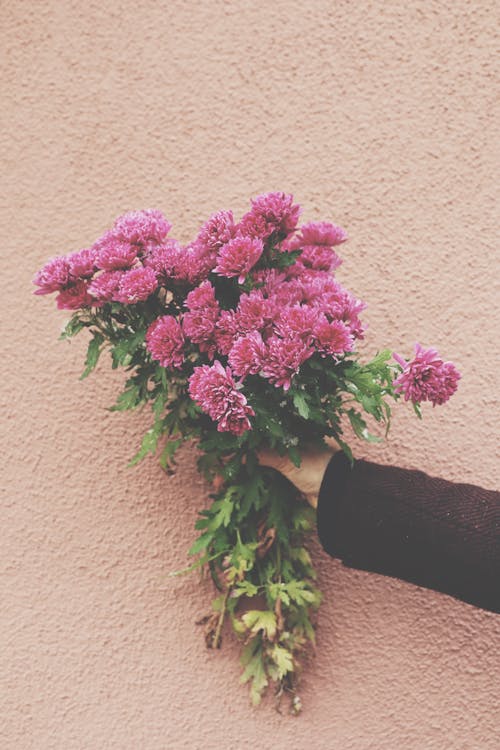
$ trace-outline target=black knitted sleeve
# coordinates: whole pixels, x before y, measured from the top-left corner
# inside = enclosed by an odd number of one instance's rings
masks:
[[[448,594],[478,607],[500,613],[500,493],[428,476],[423,472],[379,465],[362,460],[356,461],[352,469],[344,454],[338,453],[331,460],[324,475],[318,499],[317,527],[321,544],[330,555],[341,559],[346,566],[391,576]]]

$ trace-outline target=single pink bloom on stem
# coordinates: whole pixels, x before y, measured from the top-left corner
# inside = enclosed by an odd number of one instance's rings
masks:
[[[293,204],[293,195],[288,195],[282,192],[271,192],[259,196],[251,200],[252,207],[250,211],[244,215],[238,227],[242,233],[251,237],[258,237],[264,241],[274,234],[276,241],[284,239],[295,230],[302,208],[297,204]]]
[[[57,291],[61,291],[70,282],[70,270],[68,261],[66,257],[60,256],[48,261],[34,277],[33,283],[40,288],[33,293],[36,295],[43,295],[52,293]]]
[[[151,324],[146,334],[146,346],[153,359],[157,360],[163,367],[172,367],[180,368],[184,361],[184,345],[185,341],[181,325],[173,316],[166,315],[159,318]]]
[[[125,304],[132,304],[146,300],[157,288],[158,284],[156,276],[152,268],[144,267],[141,267],[124,272],[120,280],[117,300]]]
[[[229,353],[228,361],[232,370],[236,375],[244,378],[249,374],[256,374],[260,372],[266,357],[266,346],[260,334],[255,330],[243,336],[237,338]]]
[[[236,435],[240,435],[251,427],[249,417],[254,415],[253,409],[248,405],[245,397],[236,387],[230,368],[224,368],[217,359],[212,366],[203,365],[195,369],[189,381],[189,392],[191,397],[213,420],[218,422],[218,431],[228,431]]]
[[[258,238],[254,238],[238,236],[221,247],[217,259],[217,264],[214,269],[215,273],[228,278],[237,277],[240,284],[244,282],[246,276],[257,262],[262,254],[263,250],[263,242]]]
[[[394,352],[393,357],[403,369],[402,373],[395,379],[393,384],[396,392],[403,394],[406,401],[410,400],[414,403],[419,403],[423,401],[430,401],[433,406],[443,404],[456,392],[461,375],[452,362],[444,362],[436,350],[431,348],[423,349],[420,344],[415,343],[415,355],[412,361],[407,361]]]
[[[93,299],[88,292],[88,286],[86,281],[82,280],[77,280],[75,283],[70,285],[60,292],[56,298],[56,304],[59,309],[74,310],[89,307],[93,304]]]
[[[154,209],[145,209],[147,210],[131,211],[121,216],[115,221],[112,232],[116,237],[124,242],[135,244],[145,244],[149,241],[153,241],[158,243],[162,242],[172,227],[171,223],[167,220],[161,211]]]
[[[271,383],[277,386],[282,386],[286,392],[290,387],[293,376],[297,374],[302,364],[312,355],[314,350],[299,339],[282,339],[276,336],[272,336],[267,342],[267,349],[266,360],[263,365],[262,371],[264,376],[268,378]]]

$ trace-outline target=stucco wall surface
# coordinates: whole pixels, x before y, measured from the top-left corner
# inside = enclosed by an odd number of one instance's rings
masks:
[[[31,278],[47,257],[89,245],[119,213],[132,208],[160,207],[174,223],[174,235],[187,241],[211,212],[226,206],[243,213],[250,196],[272,189],[293,192],[309,219],[331,219],[346,227],[350,235],[338,277],[368,303],[366,354],[386,345],[409,355],[415,340],[438,347],[464,373],[458,393],[445,409],[426,409],[422,424],[400,407],[388,444],[370,451],[359,444],[357,454],[492,488],[498,486],[498,265],[494,186],[498,167],[494,74],[498,5],[491,0],[437,2],[297,0],[206,2],[19,0],[1,3],[0,18],[2,81],[2,267],[0,275],[2,315],[2,567],[0,749],[7,750],[217,750],[263,747],[279,750],[497,750],[499,743],[500,618],[441,595],[380,576],[345,569],[312,544],[326,598],[319,617],[317,653],[302,680],[303,715],[296,719],[274,712],[272,698],[257,710],[250,707],[231,639],[220,653],[207,652],[196,620],[205,613],[212,591],[208,582],[166,575],[185,564],[196,513],[205,503],[206,488],[195,472],[192,453],[184,450],[176,476],[168,479],[152,459],[132,470],[125,467],[149,422],[149,415],[108,413],[124,378],[103,361],[94,377],[79,383],[86,341],[56,342],[67,315],[55,310],[52,299],[32,297]]]

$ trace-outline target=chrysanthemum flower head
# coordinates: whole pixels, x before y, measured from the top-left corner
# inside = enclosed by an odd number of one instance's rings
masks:
[[[266,358],[266,346],[259,332],[253,331],[243,336],[238,337],[230,350],[228,360],[230,367],[235,374],[243,378],[250,374],[258,374],[262,368]]]
[[[286,392],[290,387],[292,379],[299,371],[300,367],[313,353],[313,348],[300,339],[291,339],[287,338],[283,339],[277,336],[273,336],[267,340],[267,352],[265,361],[262,370],[263,375],[273,384],[277,386],[281,386]]]
[[[217,264],[214,269],[215,273],[228,278],[237,277],[240,284],[244,282],[246,276],[261,257],[263,250],[263,244],[261,239],[242,236],[240,235],[229,241],[220,248],[217,258]]]
[[[230,368],[224,368],[217,359],[212,366],[204,365],[195,368],[189,382],[189,392],[191,397],[213,420],[218,422],[218,431],[228,431],[234,434],[239,435],[251,428],[249,417],[254,415],[253,409],[248,405],[245,397],[236,387]]]
[[[329,222],[323,221],[317,222],[310,222],[301,226],[299,235],[293,241],[303,243],[297,246],[317,245],[315,246],[334,246],[342,243],[347,240],[347,234],[343,228]]]
[[[97,267],[104,270],[130,269],[136,260],[138,253],[138,248],[126,241],[119,240],[109,232],[96,242],[93,247],[95,254],[95,262]]]
[[[232,211],[219,211],[211,216],[201,229],[196,240],[198,247],[207,253],[216,256],[221,247],[232,239],[235,233],[235,227],[233,215]]]
[[[89,295],[87,282],[83,280],[77,280],[77,281],[69,285],[61,291],[59,293],[56,298],[56,304],[59,309],[74,310],[92,306],[93,298]]]
[[[35,276],[32,282],[40,288],[34,291],[34,295],[43,295],[52,293],[57,291],[61,291],[70,281],[70,270],[68,260],[64,257],[60,256],[49,260]]]
[[[238,227],[242,233],[252,237],[258,237],[264,241],[273,235],[276,241],[282,240],[295,230],[301,211],[299,204],[293,204],[293,196],[280,192],[270,192],[252,199],[252,209],[244,215]]]
[[[338,356],[347,352],[351,352],[354,348],[353,337],[347,325],[342,320],[334,320],[329,322],[323,314],[314,326],[314,335],[318,350],[324,355]]]
[[[187,295],[186,305],[188,309],[183,318],[183,328],[186,335],[190,338],[192,342],[198,344],[200,351],[207,352],[212,358],[216,350],[215,328],[220,312],[220,308],[215,296],[215,289],[209,281],[205,281]]]
[[[306,245],[301,248],[301,253],[297,260],[295,267],[295,273],[299,274],[302,267],[326,272],[335,270],[341,265],[342,260],[332,248],[325,245]]]
[[[154,209],[147,209],[138,211],[130,211],[121,216],[115,221],[112,232],[120,241],[136,244],[144,244],[149,241],[162,242],[170,230],[172,225],[165,217],[161,211]]]
[[[146,346],[152,357],[156,360],[164,367],[172,367],[180,368],[185,360],[184,347],[185,341],[181,325],[175,317],[167,315],[159,318],[149,327],[146,336]]]
[[[306,305],[293,304],[293,305],[282,308],[279,317],[275,323],[275,328],[281,337],[286,338],[298,338],[305,342],[311,343],[312,339],[313,331],[316,325],[318,317],[318,312],[313,308]]]
[[[453,363],[443,361],[435,348],[423,349],[420,343],[415,343],[415,356],[411,361],[407,361],[397,354],[393,354],[394,358],[403,369],[402,373],[396,378],[393,384],[397,393],[403,394],[406,401],[410,400],[414,403],[419,403],[423,401],[429,401],[435,406],[444,403],[456,392],[461,375]]]
[[[117,297],[119,301],[125,304],[132,304],[146,300],[157,288],[158,284],[156,276],[152,268],[146,267],[139,267],[123,273],[119,283],[119,287]]]
[[[96,263],[96,252],[94,248],[87,248],[71,253],[67,258],[71,277],[75,279],[87,279],[93,276],[97,268]]]
[[[88,290],[89,294],[99,303],[113,301],[117,301],[118,293],[121,279],[123,275],[122,271],[118,270],[116,271],[104,271],[93,278],[89,285]]]

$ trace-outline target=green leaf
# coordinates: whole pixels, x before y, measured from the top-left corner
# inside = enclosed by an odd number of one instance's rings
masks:
[[[85,363],[85,369],[80,378],[81,381],[88,376],[96,366],[98,362],[101,351],[102,351],[101,346],[104,341],[104,336],[100,333],[95,331],[93,334],[93,338],[89,341]]]
[[[270,649],[269,654],[276,665],[278,673],[278,679],[282,679],[287,673],[294,671],[294,665],[292,653],[288,649],[279,645],[275,645]]]
[[[385,368],[386,362],[392,357],[392,353],[390,349],[385,349],[380,352],[368,363],[367,367],[375,370],[382,366]]]
[[[274,612],[267,610],[250,610],[242,615],[242,620],[251,633],[257,634],[261,630],[269,640],[273,640],[276,634],[277,628],[276,616]]]
[[[413,403],[413,408],[416,414],[419,419],[422,419],[422,413],[420,403]]]
[[[380,438],[369,433],[366,422],[360,414],[353,409],[349,409],[347,413],[351,424],[356,435],[367,442],[374,443],[382,442]]]
[[[334,435],[334,438],[341,448],[349,460],[351,467],[354,465],[354,459],[352,451],[348,444],[337,435]]]
[[[84,327],[88,327],[89,323],[83,321],[77,316],[79,315],[74,315],[68,322],[65,327],[59,338],[62,340],[68,339],[78,334]]]
[[[300,468],[301,464],[301,456],[299,451],[297,447],[295,446],[290,446],[287,451],[290,459],[294,465],[298,468]]]
[[[256,706],[260,703],[263,692],[269,683],[266,674],[263,659],[263,654],[259,638],[254,638],[244,649],[242,655],[242,663],[246,663],[246,667],[240,679],[240,683],[245,683],[250,680],[252,680],[250,691],[251,703]]]
[[[262,505],[261,501],[266,489],[265,482],[261,472],[256,471],[243,486],[243,498],[240,504],[237,517],[240,522],[250,513],[251,509],[258,510]]]
[[[213,503],[210,509],[211,520],[207,528],[211,531],[215,531],[222,526],[227,527],[230,523],[232,514],[235,506],[235,502],[234,498],[239,492],[239,487],[233,486],[228,488],[224,496]]]
[[[213,539],[214,534],[210,532],[206,532],[201,535],[196,540],[188,551],[188,555],[191,556],[195,555],[201,552],[207,548]]]
[[[149,453],[153,454],[156,452],[159,435],[159,431],[152,427],[144,436],[139,450],[128,464],[129,468],[137,464]]]
[[[112,362],[115,369],[120,365],[127,366],[130,362],[133,355],[143,343],[146,332],[145,328],[131,333],[122,337],[111,349]]]
[[[175,454],[180,445],[181,445],[183,441],[182,437],[174,440],[167,440],[162,452],[161,453],[159,461],[161,466],[166,471],[171,465],[175,465]]]
[[[248,580],[243,581],[238,583],[235,589],[233,590],[232,595],[236,597],[245,596],[250,598],[255,596],[258,594],[259,588]]]
[[[304,392],[298,391],[292,395],[294,405],[298,412],[301,417],[305,419],[308,419],[310,411]]]
[[[140,396],[140,388],[136,385],[132,385],[132,386],[119,395],[117,399],[116,404],[110,407],[109,411],[121,411],[130,410],[135,408],[143,402]]]

